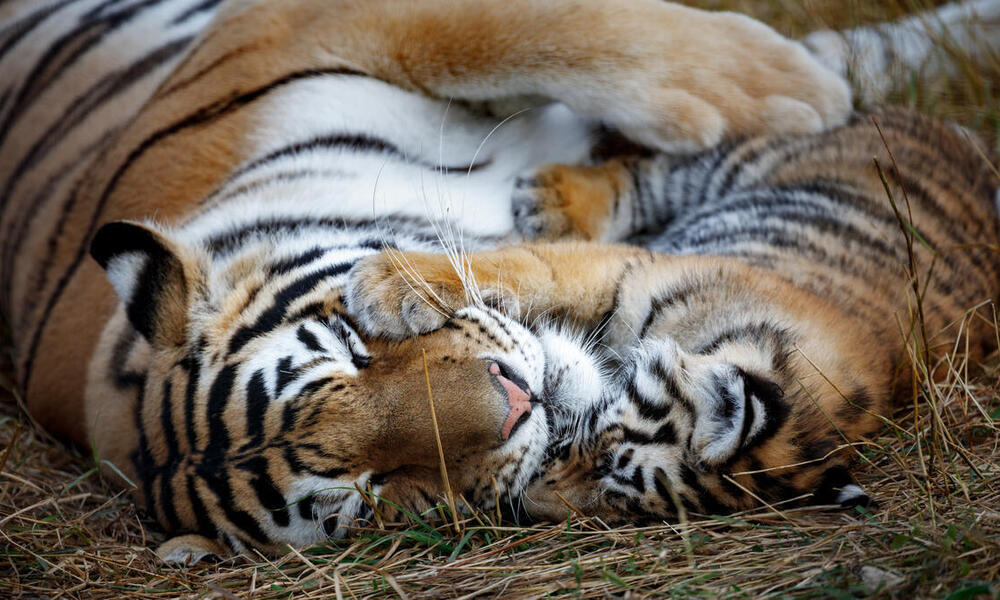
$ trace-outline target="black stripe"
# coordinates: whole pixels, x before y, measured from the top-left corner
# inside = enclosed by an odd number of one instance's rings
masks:
[[[157,472],[157,466],[150,450],[148,437],[143,420],[143,409],[145,401],[145,377],[143,377],[143,385],[136,388],[135,405],[133,416],[133,425],[138,433],[138,445],[131,455],[141,487],[143,496],[146,500],[150,512],[156,513],[155,501],[152,491],[152,484]]]
[[[292,363],[293,357],[289,355],[282,358],[279,361],[276,368],[276,386],[275,395],[280,396],[287,384],[291,382],[295,374],[292,368]]]
[[[283,455],[285,460],[293,474],[299,474],[307,471],[307,467],[298,455],[294,446],[288,444],[283,447]]]
[[[163,140],[189,128],[211,122],[236,110],[281,87],[300,80],[333,75],[364,75],[357,71],[344,68],[312,69],[291,73],[252,90],[201,108],[180,121],[154,133],[133,150],[112,176],[95,206],[85,235],[87,240],[93,234],[104,208],[124,174],[148,150]],[[34,363],[43,332],[54,309],[66,287],[87,253],[87,243],[80,245],[75,256],[60,278],[45,304],[40,318],[34,329],[24,365],[23,392],[28,395]],[[69,205],[74,203],[79,190],[75,189]]]
[[[168,379],[164,382],[161,405],[161,412],[160,419],[163,432],[164,441],[167,446],[167,456],[165,461],[167,465],[172,465],[178,460],[180,455],[173,420],[173,388],[172,381]]]
[[[259,546],[266,546],[270,544],[270,538],[261,528],[256,518],[238,507],[233,492],[229,476],[229,469],[223,464],[203,464],[197,465],[196,474],[205,482],[217,499],[217,504],[231,524],[244,532]]]
[[[773,346],[775,351],[784,350],[792,345],[792,335],[788,330],[768,321],[759,321],[739,326],[735,326],[724,329],[713,338],[695,350],[695,354],[711,354],[726,344],[738,342],[748,342],[758,347],[765,342]]]
[[[181,525],[175,504],[175,493],[172,486],[173,478],[176,473],[175,469],[162,469],[159,475],[159,506],[161,510],[165,524],[165,528],[169,531],[176,531],[180,529]]]
[[[269,278],[273,278],[287,273],[297,268],[302,267],[318,259],[326,253],[326,249],[317,247],[300,254],[271,264],[268,269]]]
[[[209,427],[209,438],[207,446],[203,449],[206,454],[218,455],[225,454],[229,446],[229,434],[226,427],[225,418],[225,410],[228,404],[234,382],[236,369],[236,365],[227,365],[217,375],[211,386],[206,407],[206,414]]]
[[[198,532],[210,539],[216,539],[219,534],[218,529],[210,518],[206,507],[196,486],[196,480],[193,474],[187,474],[186,481],[187,493],[192,513],[196,520]]]
[[[788,477],[783,474],[772,475],[765,469],[763,464],[757,459],[751,457],[748,467],[752,472],[750,476],[757,490],[758,494],[766,499],[775,500],[783,500],[791,498],[801,493],[795,486],[790,483]]]
[[[262,506],[268,510],[272,519],[277,526],[286,527],[290,524],[290,517],[285,497],[274,483],[268,472],[269,464],[267,459],[262,456],[256,456],[241,462],[238,467],[255,475],[250,479],[250,485]]]
[[[308,179],[324,179],[324,185],[330,184],[331,179],[342,180],[348,178],[353,178],[355,174],[334,170],[300,169],[272,173],[245,183],[223,194],[225,187],[221,187],[204,198],[201,202],[204,211],[210,206],[217,206],[238,197],[252,193],[259,194],[265,187],[288,184]]]
[[[389,229],[400,235],[405,234],[420,242],[431,243],[440,241],[430,224],[422,218],[391,214],[381,216],[377,219],[332,217],[277,217],[250,222],[216,235],[205,242],[206,249],[216,255],[226,254],[241,246],[257,236],[298,231],[309,228],[334,230],[338,233],[353,231],[368,235],[381,226]],[[344,249],[356,247],[380,250],[387,245],[378,240],[362,240],[355,244],[339,247]],[[339,248],[327,247],[327,251]]]
[[[309,495],[297,502],[298,509],[300,517],[305,520],[314,520],[315,516],[313,512],[313,508],[315,503],[315,499],[314,495]]]
[[[200,13],[212,10],[223,0],[201,0],[203,1],[187,9],[172,20],[170,24],[174,26],[182,24],[186,21]]]
[[[181,38],[155,49],[125,69],[110,74],[75,99],[68,110],[43,133],[15,168],[6,182],[0,197],[0,213],[4,209],[17,184],[25,174],[49,152],[86,120],[90,113],[121,93],[151,71],[181,52],[189,43],[191,38]],[[12,234],[8,235],[3,244],[3,271],[8,274],[13,271],[12,265],[35,217],[52,197],[50,193],[37,196],[37,201],[24,204],[23,209],[9,224],[16,228]],[[57,170],[53,177],[54,181],[60,179],[62,175]],[[64,222],[61,218],[56,232],[57,237]],[[85,158],[88,154],[81,154],[80,159]]]
[[[748,440],[753,424],[756,419],[756,408],[751,396],[747,391],[744,382],[744,418],[739,437],[739,442],[738,447],[743,448],[749,440]],[[767,405],[764,400],[760,401],[765,410],[764,421],[765,427],[767,418],[766,411]]]
[[[8,26],[5,33],[7,34],[2,45],[0,45],[0,60],[3,60],[5,56],[18,42],[44,22],[48,17],[77,0],[61,0],[61,1],[42,8],[28,15]]]
[[[659,467],[655,467],[653,480],[655,490],[664,503],[669,513],[674,514],[676,511],[674,500],[670,492],[670,481],[664,470]]]
[[[81,22],[81,26],[66,33],[52,43],[25,79],[11,110],[0,124],[0,148],[2,146],[18,117],[27,109],[31,102],[45,91],[60,78],[63,73],[92,48],[101,42],[106,35],[116,30],[149,7],[157,5],[165,0],[145,0],[117,12],[88,21]]]
[[[169,86],[159,88],[153,98],[158,100],[175,93],[197,82],[210,72],[238,56],[264,45],[258,41],[240,46],[225,52],[197,71],[181,80],[175,81],[168,81]],[[213,37],[209,35],[202,38],[189,54],[185,61],[174,70],[175,75],[182,72],[191,58],[199,55],[201,48]]]
[[[112,379],[119,390],[143,387],[146,379],[145,372],[127,371],[129,357],[140,336],[131,328],[125,328],[113,348],[109,365],[112,370]]]
[[[644,320],[639,333],[639,339],[645,339],[649,329],[661,312],[677,304],[685,302],[692,294],[701,289],[701,285],[697,282],[685,282],[685,285],[668,290],[654,297],[650,302],[650,307],[646,317]]]
[[[247,435],[249,439],[240,450],[241,452],[261,445],[264,440],[264,423],[267,410],[270,405],[271,399],[266,389],[263,370],[257,370],[251,377],[247,385],[245,405],[247,424]]]
[[[298,327],[296,334],[297,339],[309,350],[313,352],[325,352],[325,348],[320,343],[317,337],[311,332],[303,324]]]
[[[634,470],[630,481],[632,486],[640,493],[645,493],[646,487],[644,477],[644,472],[641,465],[637,465]]]
[[[669,405],[665,404],[661,405],[650,400],[643,396],[639,391],[635,383],[634,378],[630,378],[626,385],[626,392],[630,400],[642,418],[655,422],[659,422],[667,417],[670,411]]]
[[[309,292],[325,279],[346,273],[352,265],[351,263],[338,263],[305,275],[280,291],[275,295],[274,302],[269,308],[260,315],[252,325],[240,327],[232,337],[229,344],[228,353],[232,354],[238,352],[254,337],[269,332],[281,322],[289,305]]]
[[[185,432],[187,440],[187,447],[189,452],[197,447],[197,437],[195,429],[195,418],[194,414],[199,383],[201,366],[200,362],[201,350],[190,354],[181,364],[186,371],[187,375],[187,383],[185,388],[184,405],[184,416]]]
[[[680,464],[681,481],[695,493],[699,508],[709,514],[726,514],[730,512],[725,505],[720,502],[710,491],[703,486],[697,474],[687,464]]]
[[[278,160],[316,150],[333,151],[371,152],[381,154],[386,154],[411,164],[447,174],[462,174],[478,170],[487,166],[492,162],[488,159],[482,162],[467,165],[453,166],[438,165],[417,160],[411,157],[397,146],[386,140],[359,133],[333,133],[314,137],[308,140],[294,143],[273,151],[240,167],[226,181],[233,181],[252,170],[265,166]]]
[[[677,441],[677,436],[675,427],[671,422],[667,421],[662,424],[653,434],[649,434],[627,427],[622,427],[623,435],[623,441],[639,445],[674,445]]]
[[[104,0],[93,7],[80,17],[79,22],[88,22],[101,16],[104,12],[110,8],[114,8],[118,5],[124,4],[129,0]]]
[[[745,440],[744,449],[755,447],[774,436],[787,419],[789,414],[789,408],[784,399],[784,390],[776,383],[766,378],[755,375],[741,369],[739,373],[744,382],[744,392],[748,399],[752,397],[758,398],[764,407],[764,423],[760,430],[752,434],[752,439]]]

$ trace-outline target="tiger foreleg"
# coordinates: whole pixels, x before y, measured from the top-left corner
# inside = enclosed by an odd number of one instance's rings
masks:
[[[275,30],[273,22],[285,22],[286,46],[293,64],[298,55],[321,53],[321,61],[354,68],[399,86],[441,98],[483,102],[514,97],[539,97],[563,102],[578,113],[610,124],[635,141],[666,151],[692,151],[715,145],[720,139],[769,131],[786,133],[822,130],[845,121],[850,109],[850,92],[845,80],[825,68],[802,47],[755,20],[731,13],[711,13],[657,0],[610,2],[603,0],[508,0],[433,0],[403,3],[387,0],[330,3],[313,0],[298,0],[256,12],[268,22],[248,25],[245,30]]]
[[[595,326],[613,306],[619,283],[634,265],[652,260],[647,251],[632,247],[571,242],[506,247],[498,250],[464,255],[454,263],[447,255],[415,252],[384,252],[361,260],[352,270],[347,291],[348,308],[368,334],[402,338],[438,329],[456,309],[481,301],[496,306],[513,318],[526,322],[541,316],[569,318],[583,327]]]

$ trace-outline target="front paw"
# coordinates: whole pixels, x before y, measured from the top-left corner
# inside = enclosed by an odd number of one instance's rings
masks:
[[[359,260],[350,272],[345,295],[348,312],[368,335],[399,339],[410,337],[439,329],[450,316],[452,309],[444,303],[445,290],[413,275],[399,258],[394,259],[387,251]]]
[[[764,134],[796,134],[817,132],[844,123],[852,109],[849,85],[845,79],[826,68],[800,44],[782,36],[769,27],[746,16],[729,13],[707,13],[675,5],[662,4],[654,21],[632,27],[634,39],[627,41],[629,63],[603,79],[604,90],[578,100],[579,108],[611,123],[633,141],[667,152],[694,152],[714,146],[724,139]]]
[[[512,208],[515,228],[525,239],[550,241],[560,239],[598,240],[603,238],[612,215],[612,207],[620,186],[615,179],[615,173],[609,166],[593,167],[578,167],[563,165],[550,165],[525,174],[517,179],[512,196]]]
[[[217,560],[227,554],[220,544],[201,535],[189,534],[171,538],[159,546],[156,551],[157,557],[165,563],[173,566],[184,567],[192,566],[203,561]]]

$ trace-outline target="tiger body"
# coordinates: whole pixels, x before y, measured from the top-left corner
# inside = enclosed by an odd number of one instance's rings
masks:
[[[879,429],[894,391],[908,388],[911,360],[926,360],[933,378],[947,375],[940,356],[960,349],[973,363],[995,348],[995,306],[1000,294],[1000,219],[997,212],[997,179],[975,142],[959,129],[907,111],[887,109],[855,116],[847,125],[822,134],[757,138],[686,159],[668,155],[612,161],[598,166],[550,166],[521,181],[514,201],[519,231],[529,238],[627,241],[650,250],[568,241],[524,245],[469,255],[469,270],[486,295],[524,322],[544,316],[579,323],[622,359],[629,371],[599,400],[601,419],[584,428],[560,451],[551,452],[526,494],[538,513],[560,514],[567,502],[614,522],[677,514],[680,507],[713,513],[781,501],[807,489],[819,503],[865,503],[869,499],[848,475],[852,445]],[[363,260],[352,284],[351,303],[368,305],[360,319],[370,331],[394,335],[437,328],[440,317],[426,308],[405,310],[400,274],[384,256]],[[412,254],[398,257],[446,302],[458,302],[464,284],[436,255]],[[915,266],[919,298],[905,271]],[[585,479],[600,478],[599,494]],[[908,222],[917,233],[907,242]]]
[[[353,264],[390,248],[404,252],[440,252],[440,232],[462,231],[462,250],[488,249],[518,239],[511,204],[516,176],[551,163],[584,164],[597,140],[592,122],[600,119],[647,146],[669,151],[707,149],[725,138],[766,132],[809,133],[841,123],[846,113],[846,88],[799,48],[746,18],[705,13],[657,3],[461,3],[140,1],[63,1],[6,3],[0,40],[0,226],[3,317],[11,328],[18,381],[34,417],[57,434],[97,450],[110,475],[135,483],[137,497],[169,531],[200,533],[209,549],[280,548],[346,532],[356,520],[389,517],[370,506],[365,491],[419,509],[442,497],[436,443],[443,442],[454,487],[476,506],[523,502],[524,491],[548,481],[539,468],[563,473],[569,499],[593,500],[593,468],[577,464],[624,434],[612,425],[628,409],[588,349],[559,329],[532,332],[493,310],[469,307],[426,334],[421,321],[398,320],[414,338],[396,341],[373,337],[379,319],[356,321],[367,305],[343,302]],[[541,97],[565,102],[516,115],[497,128],[498,118],[450,100],[477,102],[513,98],[521,105]],[[708,32],[755,59],[737,66],[700,49],[697,38]],[[586,424],[559,439],[580,448],[573,461],[552,463],[553,436]],[[537,489],[533,517],[555,517],[566,507]],[[425,367],[434,385],[440,430],[428,418]],[[580,401],[544,408],[524,400],[546,394]],[[562,369],[579,369],[574,386],[549,380]],[[790,487],[805,490],[823,474],[817,470]],[[657,324],[649,333],[666,337],[672,326]],[[659,504],[646,507],[653,517],[670,511]],[[99,229],[118,220],[148,221]],[[882,390],[877,377],[861,387]],[[847,335],[844,348],[863,347]],[[711,508],[693,496],[691,507]]]

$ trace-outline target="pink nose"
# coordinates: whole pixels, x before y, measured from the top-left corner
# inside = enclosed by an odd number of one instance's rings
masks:
[[[510,411],[501,428],[501,437],[503,441],[508,439],[514,427],[522,416],[531,412],[530,391],[523,389],[515,383],[501,374],[500,366],[494,362],[489,365],[489,373],[494,376],[505,390]]]

